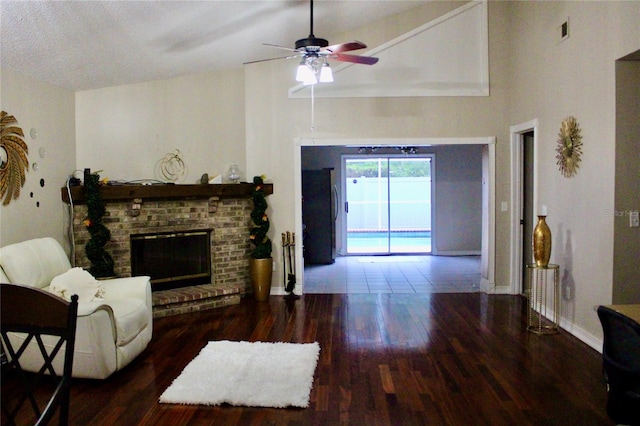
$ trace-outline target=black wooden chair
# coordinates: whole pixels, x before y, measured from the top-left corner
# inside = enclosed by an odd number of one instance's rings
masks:
[[[603,367],[605,379],[608,386],[607,413],[612,420],[619,424],[632,425],[640,425],[640,324],[629,318],[607,307],[599,306],[597,312],[603,328],[604,337],[603,348]]]
[[[71,378],[75,340],[78,300],[75,294],[70,302],[37,288],[13,284],[0,284],[1,316],[0,326],[3,349],[7,358],[7,364],[2,366],[2,424],[22,424],[26,423],[40,425],[48,424],[53,418],[57,410],[59,415],[59,424],[64,425],[68,424]],[[36,374],[23,371],[20,360],[29,344],[39,347],[42,358],[42,366]],[[11,333],[24,333],[27,337],[24,342],[14,347],[10,338]],[[64,355],[59,352],[64,349]]]

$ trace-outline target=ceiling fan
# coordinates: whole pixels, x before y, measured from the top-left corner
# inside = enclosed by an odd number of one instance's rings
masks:
[[[295,42],[295,49],[273,44],[263,43],[263,45],[269,46],[290,51],[295,53],[290,55],[247,62],[243,64],[248,64],[281,59],[288,59],[301,57],[301,61],[297,69],[296,80],[301,82],[306,85],[311,85],[321,82],[333,82],[333,76],[328,60],[329,58],[339,61],[368,65],[372,65],[378,62],[378,58],[367,56],[363,56],[343,53],[366,48],[367,47],[363,42],[355,41],[334,45],[330,45],[326,39],[314,37],[313,28],[313,0],[310,0],[310,32],[307,38],[300,39]]]

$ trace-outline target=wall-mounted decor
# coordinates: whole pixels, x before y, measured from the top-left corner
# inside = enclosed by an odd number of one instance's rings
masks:
[[[164,181],[178,183],[182,181],[186,175],[187,169],[182,157],[182,154],[177,148],[174,152],[166,154],[157,164],[157,169],[156,174],[160,176]]]
[[[4,198],[3,205],[8,205],[12,199],[17,199],[24,184],[26,179],[25,175],[28,170],[28,147],[24,140],[24,134],[21,128],[17,126],[17,119],[13,116],[2,110],[0,118],[0,198]]]
[[[575,117],[569,116],[562,121],[560,131],[558,136],[556,152],[557,164],[561,172],[565,177],[569,178],[576,174],[581,160],[582,148],[582,137],[580,128]]]

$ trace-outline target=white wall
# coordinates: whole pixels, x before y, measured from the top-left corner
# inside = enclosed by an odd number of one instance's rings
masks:
[[[76,97],[77,121],[77,163],[80,168],[89,168],[93,171],[103,170],[100,176],[115,180],[164,179],[157,173],[156,165],[167,154],[179,150],[188,171],[182,183],[197,183],[205,172],[210,176],[225,175],[232,161],[239,164],[241,171],[246,171],[244,160],[245,152],[243,75],[241,70],[230,71],[77,92]]]
[[[640,60],[625,60],[616,62],[616,162],[615,209],[612,213],[614,217],[614,252],[613,303],[640,303],[640,270],[638,266],[638,255],[640,251],[640,228],[630,228],[630,213],[640,211],[640,137],[640,101]],[[640,49],[635,56],[640,59]]]
[[[313,139],[386,138],[497,137],[496,153],[499,173],[496,184],[496,200],[508,200],[509,182],[508,165],[509,155],[509,133],[507,99],[508,39],[504,34],[508,32],[506,6],[501,2],[489,3],[489,26],[491,94],[487,97],[344,98],[315,100],[314,117],[315,129],[311,131],[312,117],[310,99],[288,99],[288,89],[294,85],[295,64],[288,61],[273,61],[245,67],[247,170],[255,174],[265,173],[275,183],[274,194],[268,198],[272,212],[270,216],[276,235],[285,230],[294,228],[295,220],[294,178],[295,174],[295,138]],[[427,5],[348,34],[328,35],[330,40],[365,40],[373,47],[433,19],[433,11]],[[496,259],[496,284],[509,288],[508,267],[509,213],[496,212],[497,230]],[[434,7],[448,6],[437,3]]]
[[[613,217],[605,212],[614,210],[615,160],[615,60],[640,48],[640,3],[636,2],[511,2],[509,6],[510,26],[519,30],[512,33],[511,62],[510,124],[514,125],[534,119],[539,119],[539,180],[538,203],[549,207],[547,220],[553,235],[551,262],[560,264],[562,287],[562,325],[596,346],[602,332],[594,307],[612,302],[613,238]],[[576,176],[567,180],[561,175],[556,164],[555,149],[561,121],[569,115],[575,116],[582,130],[583,140],[583,160]],[[569,17],[570,38],[560,43],[558,26]]]
[[[62,202],[60,189],[64,186],[68,177],[75,169],[75,120],[74,93],[24,76],[11,70],[2,68],[0,76],[1,84],[1,109],[18,119],[18,126],[22,128],[29,151],[28,156],[30,165],[25,184],[21,190],[20,197],[6,206],[0,206],[0,246],[6,245],[28,239],[49,236],[55,238],[68,250],[69,246],[66,234],[68,223],[68,211]],[[33,128],[37,130],[37,138],[32,138],[29,131]],[[46,152],[43,159],[39,152],[42,147]],[[34,171],[32,167],[33,162],[38,164],[38,170]],[[41,179],[45,185],[41,187]]]
[[[263,173],[275,184],[269,207],[273,236],[295,227],[295,138],[496,137],[496,202],[510,200],[510,157],[509,126],[539,119],[540,203],[548,205],[549,221],[554,237],[553,262],[561,264],[564,293],[563,325],[593,345],[602,334],[593,306],[612,301],[613,218],[604,213],[614,208],[615,162],[615,60],[640,48],[640,2],[489,2],[490,97],[317,99],[315,106],[315,130],[311,132],[311,108],[309,99],[288,99],[288,90],[294,83],[295,64],[288,61],[272,61],[232,71],[77,93],[77,167],[99,170],[112,179],[152,178],[155,161],[176,148],[182,151],[190,172],[185,182],[196,181],[202,173],[222,173],[231,161],[238,161],[247,178]],[[18,202],[2,209],[2,244],[38,235],[62,236],[63,218],[59,189],[70,170],[75,169],[73,99],[70,93],[3,71],[2,108],[17,116],[24,128],[39,127],[41,135],[51,134],[51,169],[46,170],[47,186],[41,190],[30,172],[24,194]],[[577,176],[569,180],[561,176],[555,164],[555,142],[561,120],[568,115],[576,116],[584,132],[584,159]],[[327,36],[332,40],[362,39],[374,47],[434,18],[434,12],[429,5],[348,34]],[[509,289],[509,256],[510,212],[496,211],[496,286]],[[560,44],[555,38],[558,25],[569,16],[571,25],[570,39]],[[40,209],[28,195],[32,190],[41,201]],[[450,8],[449,4],[434,3],[432,8]]]

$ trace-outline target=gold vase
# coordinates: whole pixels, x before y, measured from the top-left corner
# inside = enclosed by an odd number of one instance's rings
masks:
[[[540,215],[538,217],[538,222],[533,231],[533,253],[536,266],[540,267],[544,267],[548,266],[552,247],[552,238],[550,229],[546,222],[546,216]]]
[[[260,259],[254,259],[252,258],[249,265],[251,282],[253,291],[254,299],[258,301],[264,301],[268,300],[270,294],[272,279],[272,258]]]

